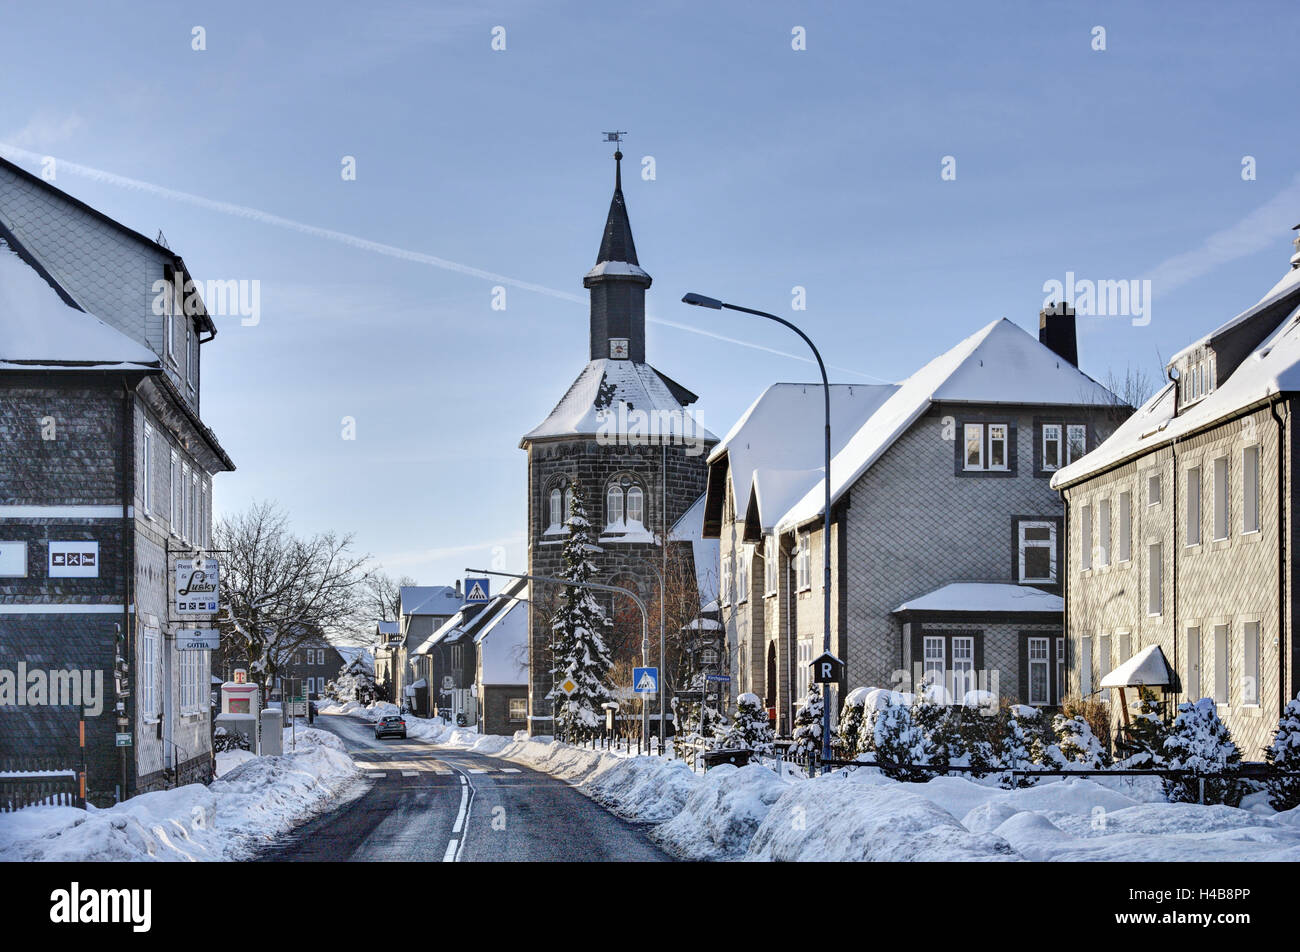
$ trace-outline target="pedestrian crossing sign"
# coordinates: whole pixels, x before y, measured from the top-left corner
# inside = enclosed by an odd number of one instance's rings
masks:
[[[658,671],[657,667],[641,667],[634,668],[633,681],[635,693],[645,693],[652,694],[657,693]]]
[[[465,578],[465,600],[466,604],[485,603],[489,601],[489,580],[485,578]]]

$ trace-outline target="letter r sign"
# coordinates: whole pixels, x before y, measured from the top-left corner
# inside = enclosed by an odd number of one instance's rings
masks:
[[[830,653],[824,653],[812,662],[814,682],[822,684],[836,683],[841,680],[845,663]]]

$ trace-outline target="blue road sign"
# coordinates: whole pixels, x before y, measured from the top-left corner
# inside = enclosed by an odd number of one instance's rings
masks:
[[[658,681],[658,667],[635,667],[633,677],[634,692],[639,693],[647,693],[652,694],[657,693]]]
[[[465,602],[470,604],[489,602],[489,580],[485,578],[465,578]]]
[[[707,681],[712,682],[729,683],[731,680],[730,676],[722,675],[707,675],[706,677]]]

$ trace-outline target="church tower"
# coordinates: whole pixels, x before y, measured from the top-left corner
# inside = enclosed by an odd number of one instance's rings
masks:
[[[599,583],[629,586],[648,599],[657,592],[663,537],[678,538],[674,527],[703,495],[707,472],[705,460],[718,438],[696,424],[689,407],[699,398],[646,362],[645,296],[653,280],[639,263],[621,183],[621,152],[615,152],[615,185],[595,265],[582,278],[590,296],[588,362],[545,420],[522,438],[520,445],[528,454],[528,574],[561,576],[569,497],[573,487],[580,485],[600,551],[593,553]],[[558,587],[535,582],[530,585],[530,734],[551,734],[550,618]],[[609,613],[627,608],[628,601],[611,596],[598,598]],[[619,644],[622,632],[615,630],[615,656],[627,656],[628,646]],[[639,647],[639,620],[633,641]]]

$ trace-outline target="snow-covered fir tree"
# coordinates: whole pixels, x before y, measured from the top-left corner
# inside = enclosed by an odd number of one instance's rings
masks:
[[[1105,750],[1086,719],[1078,713],[1055,714],[1053,725],[1056,736],[1056,742],[1050,749],[1052,755],[1051,759],[1063,766],[1076,765],[1082,768],[1093,769],[1101,768],[1105,761]]]
[[[913,698],[891,691],[885,707],[878,712],[873,729],[874,752],[877,759],[892,765],[881,769],[885,774],[905,782],[926,782],[934,775],[934,771],[917,769],[918,766],[936,762],[941,753],[937,745],[924,731],[914,717]]]
[[[1172,802],[1200,802],[1201,786],[1199,779],[1204,778],[1204,803],[1238,806],[1245,789],[1238,776],[1241,755],[1227,727],[1217,715],[1215,700],[1203,698],[1195,702],[1183,702],[1164,742],[1165,758],[1170,769],[1195,771],[1193,776],[1168,777],[1163,780],[1165,797]]]
[[[749,749],[765,755],[772,755],[774,737],[767,711],[763,706],[760,698],[751,693],[743,693],[738,698],[736,715],[731,724],[724,733],[723,746],[735,749]]]
[[[923,680],[919,688],[912,709],[913,720],[927,741],[927,763],[947,767],[953,756],[962,757],[963,745],[957,731],[954,716],[955,709],[946,703],[946,693],[942,685]],[[941,771],[928,771],[929,778],[937,775]]]
[[[959,712],[959,728],[961,749],[966,759],[967,765],[973,768],[970,776],[977,778],[983,777],[995,771],[999,764],[998,749],[1003,725],[997,710],[984,705],[963,705]]]
[[[1281,716],[1273,739],[1265,754],[1265,759],[1272,769],[1266,782],[1271,804],[1279,812],[1300,806],[1300,776],[1284,777],[1281,772],[1300,772],[1300,695],[1287,704]]]
[[[1001,786],[1008,789],[1033,786],[1039,778],[1020,773],[1013,776],[1010,771],[1014,770],[1021,771],[1031,768],[1034,764],[1031,747],[1034,740],[1022,724],[1024,705],[1012,705],[1003,713],[1004,721],[998,752],[999,767],[1003,770],[999,780]]]
[[[848,694],[834,739],[835,747],[839,756],[852,760],[859,752],[862,740],[866,689],[858,688]]]
[[[612,699],[609,683],[611,659],[606,639],[611,627],[611,621],[591,590],[567,585],[561,592],[558,608],[552,617],[552,675],[556,686],[546,697],[554,703],[556,730],[564,739],[575,740],[596,729],[605,721],[602,704]],[[591,542],[591,531],[581,487],[575,484],[572,491],[567,534],[563,547],[564,569],[561,576],[569,582],[589,582],[597,570],[590,553],[600,550]],[[578,687],[570,696],[559,688],[568,678]]]
[[[810,685],[806,701],[798,710],[794,721],[792,754],[811,757],[821,752],[822,726],[824,705],[820,685],[814,683]]]

